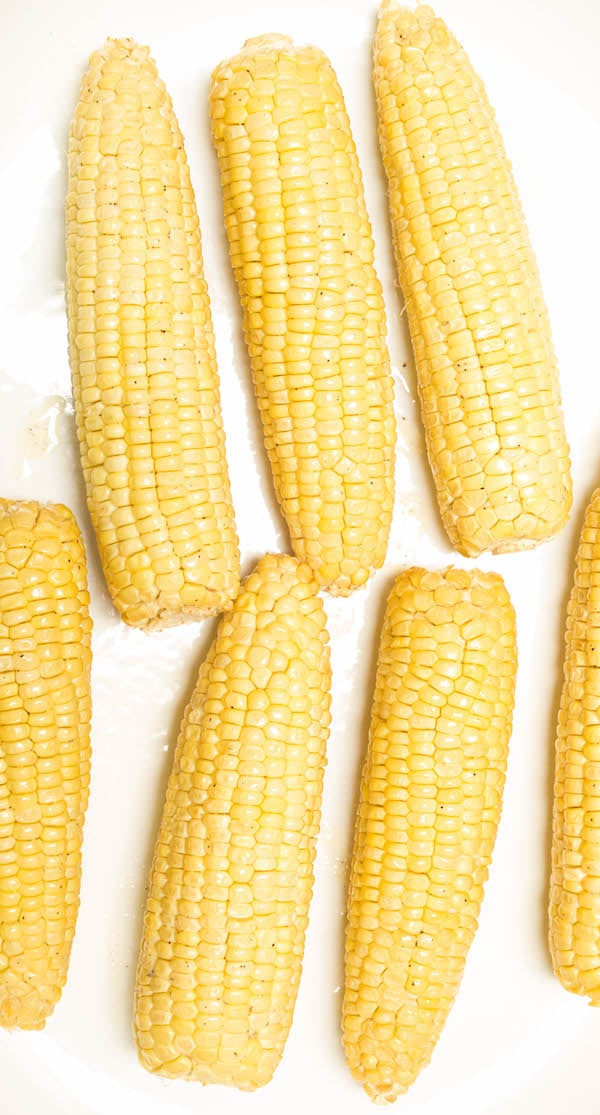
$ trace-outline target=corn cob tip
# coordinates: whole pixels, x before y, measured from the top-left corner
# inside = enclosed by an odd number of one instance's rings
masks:
[[[277,33],[268,33],[245,40],[242,49],[254,52],[262,50],[287,49],[292,49],[294,45],[292,38],[286,35]]]
[[[286,553],[267,552],[257,562],[252,571],[243,583],[242,590],[253,591],[264,579],[269,579],[276,573],[280,581],[286,583],[286,588],[296,582],[306,587],[311,595],[317,594],[320,587],[313,570],[307,563],[296,557]]]
[[[476,568],[466,569],[450,565],[438,570],[431,570],[416,566],[409,567],[401,572],[395,580],[390,599],[402,600],[405,592],[413,605],[420,598],[414,593],[433,594],[436,606],[455,606],[463,595],[467,595],[475,608],[483,609],[500,604],[514,617],[514,610],[508,590],[501,574]]]
[[[379,6],[377,15],[379,20],[388,16],[389,15],[398,11],[400,7],[398,0],[382,0]]]
[[[10,1031],[16,1029],[32,1031],[44,1029],[48,1017],[52,1012],[55,1003],[41,996],[35,988],[24,986],[18,989],[0,988],[0,1028]]]
[[[443,26],[443,21],[436,14],[433,8],[428,4],[417,3],[414,8],[403,5],[397,0],[382,0],[378,10],[378,18],[391,17],[404,22],[418,26],[428,26],[438,20]]]
[[[296,49],[293,39],[289,36],[278,33],[267,33],[246,39],[236,54],[221,61],[214,69],[211,75],[209,94],[209,100],[212,110],[215,110],[214,102],[219,83],[231,76],[232,64],[236,63],[245,55],[252,56],[259,54],[267,56],[280,53],[286,50],[292,52]]]
[[[108,36],[102,46],[91,53],[88,60],[88,68],[84,76],[84,87],[90,90],[97,88],[108,65],[116,63],[128,63],[136,67],[140,67],[150,64],[153,68],[155,64],[148,45],[141,44],[131,37],[116,38]]]
[[[40,519],[45,519],[57,527],[66,528],[69,537],[74,535],[79,538],[79,528],[75,516],[69,507],[60,503],[44,503],[33,500],[27,500],[9,499],[0,497],[0,518],[7,516],[13,519],[18,526],[33,529]]]
[[[452,38],[452,34],[442,18],[438,16],[432,7],[426,4],[419,4],[414,8],[407,7],[394,0],[383,0],[378,13],[377,37],[380,41],[391,35],[395,44],[413,48],[426,47],[431,38],[440,46],[448,46]],[[376,48],[381,44],[375,43]]]
[[[90,54],[90,66],[98,60],[105,61],[113,56],[123,61],[128,58],[138,62],[144,62],[150,57],[150,49],[148,45],[142,44],[132,37],[114,37],[108,36],[102,47]]]

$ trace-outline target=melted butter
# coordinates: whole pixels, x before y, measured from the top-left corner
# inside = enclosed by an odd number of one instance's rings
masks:
[[[20,464],[22,476],[27,479],[32,473],[32,463],[50,454],[63,441],[69,436],[68,417],[70,410],[70,403],[61,395],[51,395],[40,399],[27,413],[21,437],[21,445]]]

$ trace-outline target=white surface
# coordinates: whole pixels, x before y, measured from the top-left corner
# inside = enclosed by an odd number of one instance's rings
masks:
[[[85,834],[82,904],[67,988],[44,1033],[0,1035],[0,1115],[232,1115],[337,1108],[349,1115],[373,1110],[345,1068],[339,1037],[345,878],[379,622],[392,574],[408,563],[442,565],[454,560],[437,521],[414,399],[410,349],[394,281],[383,177],[376,150],[369,56],[376,0],[168,0],[161,4],[140,0],[0,1],[0,490],[3,495],[65,501],[77,512],[88,546],[95,633],[92,793]],[[83,499],[71,408],[64,305],[63,208],[67,130],[87,56],[108,35],[132,35],[151,44],[183,128],[197,195],[216,330],[232,485],[245,570],[261,551],[286,545],[265,465],[221,221],[220,197],[207,120],[207,84],[211,68],[251,35],[278,30],[318,43],[330,54],[344,88],[362,164],[387,304],[399,430],[396,511],[386,569],[365,590],[346,601],[328,601],[334,670],[334,713],[311,922],[295,1022],[282,1065],[268,1089],[251,1095],[150,1078],[137,1064],[131,1034],[131,1000],[145,881],[177,724],[214,623],[145,636],[118,623],[103,586]],[[479,932],[461,991],[431,1066],[397,1107],[411,1115],[597,1114],[600,1104],[597,1070],[600,1015],[563,991],[551,975],[546,944],[546,887],[554,720],[561,658],[565,599],[583,506],[600,472],[598,383],[600,106],[597,71],[600,19],[596,0],[505,0],[500,4],[439,0],[438,8],[466,46],[488,85],[516,171],[542,273],[561,369],[567,427],[573,451],[576,507],[561,538],[531,553],[480,562],[504,573],[518,613],[520,661],[516,714],[503,817]]]

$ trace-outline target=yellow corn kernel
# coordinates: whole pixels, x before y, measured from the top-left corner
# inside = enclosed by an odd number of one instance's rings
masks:
[[[89,507],[109,591],[124,621],[139,627],[162,627],[216,613],[230,603],[239,586],[239,555],[226,461],[212,323],[203,267],[199,225],[183,142],[171,101],[147,48],[126,39],[109,41],[91,58],[71,128],[67,208],[67,261],[70,356],[78,433]]]
[[[285,36],[269,35],[248,41],[240,53],[218,67],[213,75],[210,102],[213,135],[220,167],[230,252],[244,313],[244,329],[277,497],[288,526],[294,553],[312,567],[320,586],[342,596],[363,583],[385,559],[393,504],[395,427],[384,308],[380,284],[374,269],[372,235],[364,200],[361,173],[340,87],[328,59],[314,47],[298,48]]]
[[[343,1040],[350,1071],[373,1100],[390,1102],[406,1090],[429,1061],[460,984],[467,953],[474,935],[500,814],[512,717],[516,668],[515,615],[502,579],[498,575],[453,569],[438,573],[414,568],[398,576],[387,604],[380,646],[368,747],[361,784],[348,903]]]
[[[420,5],[413,11],[399,7],[393,0],[383,0],[374,44],[374,76],[381,150],[389,184],[390,208],[399,280],[404,295],[413,345],[426,441],[444,526],[454,547],[470,557],[487,550],[498,553],[532,547],[560,530],[568,518],[572,498],[568,447],[564,430],[557,366],[539,276],[514,180],[494,115],[482,83],[461,46],[428,6]]]
[[[594,493],[587,509],[576,560],[574,584],[568,605],[563,686],[557,727],[550,896],[550,946],[555,973],[565,989],[589,998],[591,1005],[600,1006],[600,681],[598,670],[600,658],[600,494],[600,488]]]
[[[59,999],[66,977],[79,903],[82,830],[89,789],[91,625],[83,544],[75,519],[66,507],[0,500],[0,1026],[8,1028],[41,1029]]]
[[[330,703],[330,665],[325,615],[310,568],[286,555],[266,555],[243,584],[230,612],[223,617],[184,718],[177,745],[152,867],[135,995],[135,1034],[140,1061],[150,1072],[253,1090],[269,1081],[282,1055],[292,1019],[300,975],[313,878],[313,861],[319,821]]]

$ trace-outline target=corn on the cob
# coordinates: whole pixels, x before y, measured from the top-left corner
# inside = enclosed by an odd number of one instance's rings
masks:
[[[381,640],[368,748],[362,779],[350,885],[346,946],[346,983],[343,1016],[343,1040],[350,1069],[372,1099],[391,1102],[408,1087],[429,1060],[458,989],[468,949],[474,935],[500,813],[511,724],[516,668],[514,612],[502,580],[498,575],[452,569],[439,573],[412,568],[397,579],[388,602]]]
[[[576,560],[575,579],[568,607],[564,680],[557,728],[550,905],[550,946],[555,974],[566,989],[589,998],[592,1005],[600,1005],[600,681],[598,669],[600,661],[600,492],[599,488],[593,495],[587,510]]]
[[[139,627],[165,626],[217,612],[230,603],[239,586],[239,557],[226,461],[210,306],[203,270],[199,225],[181,133],[168,95],[147,49],[129,40],[108,40],[102,51],[92,55],[70,131],[67,212],[67,257],[70,351],[75,407],[88,504],[110,593],[125,622]]]
[[[528,548],[548,538],[565,524],[571,505],[569,452],[563,425],[557,367],[539,277],[513,177],[492,108],[467,56],[441,20],[424,4],[410,11],[383,0],[375,41],[374,74],[382,155],[389,182],[390,206],[397,264],[412,337],[427,446],[443,522],[452,544],[468,556]]]
[[[319,820],[329,714],[330,669],[325,615],[310,568],[285,555],[266,555],[243,585],[231,611],[223,617],[186,713],[177,746],[152,869],[136,988],[135,1029],[140,1060],[152,1072],[252,1089],[269,1081],[281,1057],[291,1022],[299,982],[313,876],[312,866]]]
[[[392,511],[395,424],[382,292],[373,266],[373,242],[364,200],[361,174],[340,87],[327,57],[313,47],[297,48],[286,36],[270,35],[248,41],[238,55],[218,67],[213,76],[210,102],[213,134],[220,166],[230,251],[244,312],[244,327],[275,488],[297,557],[311,564],[320,586],[345,596],[384,561]]]
[[[83,544],[76,522],[67,507],[0,501],[0,1026],[41,1029],[60,996],[65,981],[79,902],[82,829],[88,795],[90,760],[90,623]]]

